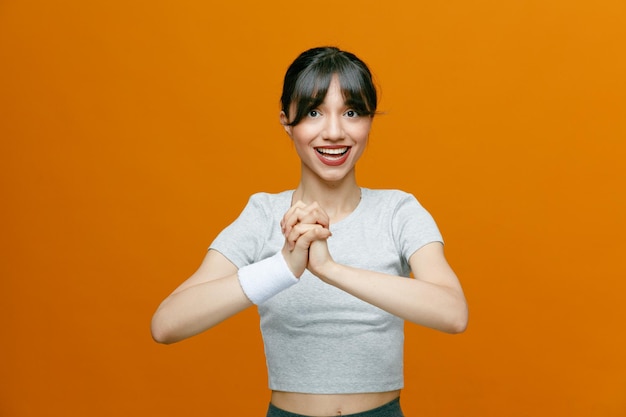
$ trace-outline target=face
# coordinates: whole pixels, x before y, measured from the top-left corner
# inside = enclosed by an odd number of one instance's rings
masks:
[[[281,113],[281,122],[292,140],[302,163],[302,176],[315,176],[321,180],[329,183],[338,182],[353,174],[355,165],[362,154],[367,143],[372,121],[370,116],[362,116],[345,104],[338,79],[335,75],[330,83],[327,93],[322,104],[311,111],[296,126],[288,126],[285,113]]]

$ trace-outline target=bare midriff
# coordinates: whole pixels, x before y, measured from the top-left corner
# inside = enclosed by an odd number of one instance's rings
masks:
[[[273,405],[279,408],[292,413],[308,416],[322,416],[324,417],[339,416],[357,413],[369,410],[379,407],[395,399],[400,396],[400,390],[387,392],[371,393],[345,394],[311,394],[277,391],[272,391],[271,401]]]

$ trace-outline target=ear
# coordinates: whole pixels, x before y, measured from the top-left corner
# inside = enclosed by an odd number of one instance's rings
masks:
[[[280,122],[283,127],[287,133],[291,138],[292,135],[292,126],[289,126],[287,117],[283,110],[280,113]]]

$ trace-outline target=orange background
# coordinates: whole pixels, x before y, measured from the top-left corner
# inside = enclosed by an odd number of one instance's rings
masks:
[[[278,101],[284,70],[301,50],[332,43],[356,53],[370,64],[382,89],[381,111],[357,174],[362,186],[400,188],[414,193],[436,218],[447,241],[447,255],[462,280],[471,308],[470,328],[461,336],[448,336],[407,324],[405,411],[408,416],[626,416],[625,266],[626,200],[626,4],[623,0],[575,1],[310,2],[194,1],[164,2],[4,1],[0,3],[0,116],[2,205],[0,308],[0,415],[9,417],[42,416],[262,416],[269,396],[256,314],[253,308],[202,335],[172,346],[156,345],[149,336],[149,320],[158,303],[196,268],[214,235],[237,216],[251,192],[292,189],[298,181],[298,160],[278,121]]]

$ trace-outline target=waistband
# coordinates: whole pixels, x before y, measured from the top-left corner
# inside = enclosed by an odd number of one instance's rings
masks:
[[[377,408],[376,408],[362,412],[343,415],[340,417],[405,417],[401,409],[399,397]],[[279,408],[270,403],[266,417],[314,417],[289,412]],[[336,416],[329,416],[332,417],[338,417]]]

